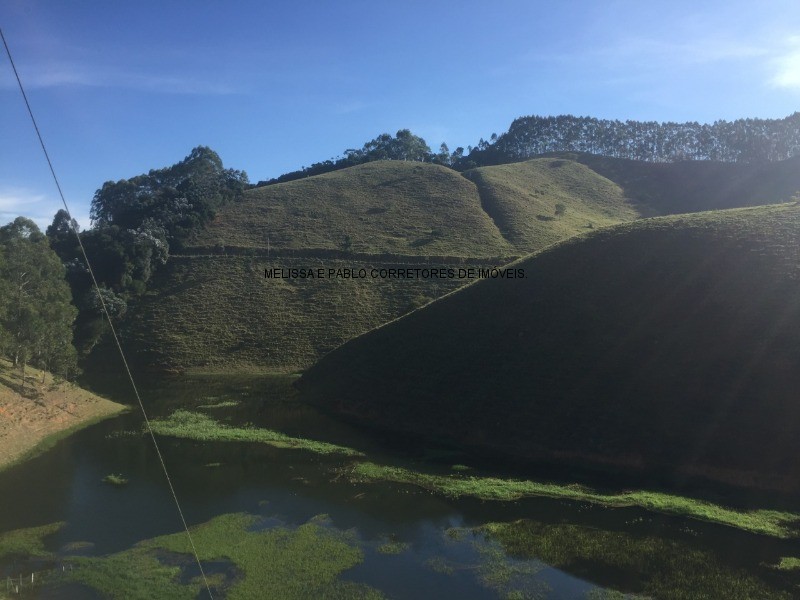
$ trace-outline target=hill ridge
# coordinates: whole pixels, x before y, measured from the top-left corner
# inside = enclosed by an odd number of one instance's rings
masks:
[[[800,208],[795,203],[647,219],[607,228],[557,244],[509,265],[525,270],[524,280],[481,280],[340,346],[305,372],[298,384],[306,400],[372,425],[424,435],[527,460],[555,460],[566,465],[613,469],[629,474],[661,475],[675,483],[690,476],[738,486],[800,492],[800,410],[790,392],[800,386],[796,362],[800,321],[800,247]]]
[[[664,171],[657,165],[633,165],[614,159],[596,169],[577,161],[587,157],[550,156],[508,165],[478,168],[463,174],[437,165],[397,161],[374,162],[330,173],[247,191],[242,199],[225,205],[204,231],[185,243],[188,247],[155,274],[147,294],[130,305],[126,327],[143,362],[168,370],[219,368],[271,370],[304,369],[339,344],[425,304],[464,283],[424,280],[408,285],[403,283],[303,287],[295,283],[271,287],[261,283],[266,267],[346,267],[355,260],[390,266],[419,265],[503,264],[577,234],[598,230],[605,226],[680,207],[696,210],[725,204],[724,187],[730,179],[730,171],[698,163],[689,172],[676,165]],[[800,169],[792,162],[772,165],[767,177],[734,198],[737,203],[765,202],[781,197],[796,182],[800,189]],[[671,194],[689,177],[706,181],[695,185],[686,202],[660,192],[665,177],[672,181]],[[751,179],[763,172],[741,164],[734,167]],[[159,302],[172,307],[171,318],[155,307]],[[212,318],[195,295],[217,311]],[[486,203],[491,189],[499,210]],[[182,282],[181,287],[169,284],[171,276]],[[238,342],[228,329],[242,332]],[[500,210],[510,226],[499,223]],[[322,305],[325,318],[314,316]]]

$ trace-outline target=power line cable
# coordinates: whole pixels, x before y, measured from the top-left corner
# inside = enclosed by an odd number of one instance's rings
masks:
[[[81,240],[77,227],[74,227],[70,211],[33,113],[4,34],[0,28],[0,35],[34,128],[63,205],[68,216],[70,227],[74,232],[91,278],[101,304],[102,310],[107,320],[114,340],[117,347],[151,438],[178,512],[204,583],[209,597],[213,600],[213,596],[190,531],[155,436],[120,342],[93,271],[87,254]]]

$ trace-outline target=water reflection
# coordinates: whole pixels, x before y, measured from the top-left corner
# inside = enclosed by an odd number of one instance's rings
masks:
[[[473,499],[450,500],[416,488],[385,483],[354,484],[339,476],[337,470],[351,459],[263,445],[161,438],[162,451],[189,524],[200,524],[226,513],[243,512],[271,519],[266,525],[298,526],[322,514],[329,515],[331,526],[340,531],[354,530],[365,559],[342,575],[344,580],[366,584],[396,598],[437,597],[480,598],[500,597],[586,597],[599,585],[663,597],[684,597],[704,585],[718,586],[704,591],[729,595],[738,587],[753,597],[777,597],[797,591],[798,576],[767,568],[782,556],[800,556],[797,541],[771,539],[705,523],[657,515],[636,509],[615,510],[545,498],[508,503],[483,502]],[[70,542],[92,542],[87,553],[98,556],[125,551],[140,541],[180,530],[180,523],[149,439],[135,433],[141,429],[141,418],[135,411],[81,431],[40,456],[0,474],[0,532],[65,520],[66,526],[45,542],[54,553]],[[152,416],[166,416],[178,408],[197,409],[226,423],[250,423],[291,434],[364,450],[372,462],[409,465],[447,472],[452,464],[466,460],[421,445],[410,448],[381,434],[361,431],[296,402],[289,377],[199,377],[192,379],[152,381],[141,389]],[[101,482],[108,473],[122,473],[130,483],[118,488]],[[390,539],[403,543],[404,550],[395,554],[378,551]],[[0,567],[9,570],[9,559],[0,559]]]

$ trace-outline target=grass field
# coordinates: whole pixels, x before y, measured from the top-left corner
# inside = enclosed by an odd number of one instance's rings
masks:
[[[698,161],[689,161],[670,163],[651,163],[586,154],[568,154],[562,156],[579,162],[619,185],[627,197],[634,198],[647,205],[657,214],[665,215],[788,202],[800,189],[800,156],[783,161],[767,163],[729,163]]]
[[[291,279],[264,279],[264,268],[374,268],[374,262],[312,259],[272,259],[242,256],[214,256],[210,257],[174,257],[155,278],[154,287],[132,310],[134,317],[126,323],[126,342],[137,349],[133,359],[140,363],[168,369],[198,368],[208,370],[294,371],[307,367],[320,357],[346,341],[412,310],[462,285],[458,280],[442,279],[401,280],[397,279],[317,280]],[[102,365],[115,356],[98,347],[97,360]],[[401,263],[382,263],[381,268],[420,267]],[[445,268],[454,266],[433,262],[423,266],[434,268]],[[490,266],[480,262],[471,264]]]
[[[487,214],[483,211],[475,186],[456,172],[437,165],[399,161],[379,161],[296,181],[253,189],[247,192],[243,200],[225,207],[214,222],[190,244],[196,247],[230,246],[278,250],[344,250],[357,253],[427,256],[452,256],[471,257],[519,255],[505,241]]]
[[[679,600],[691,598],[724,598],[732,600],[787,599],[791,597],[790,593],[778,591],[750,573],[723,564],[710,553],[685,542],[649,536],[641,536],[566,523],[550,524],[525,519],[506,523],[489,523],[478,528],[477,531],[500,543],[505,552],[520,559],[537,559],[580,577],[588,576],[598,583],[622,588],[626,593],[642,594],[641,598],[657,598],[667,600]],[[599,597],[604,598],[631,598],[620,592]]]
[[[226,206],[214,221],[190,243],[189,256],[173,256],[152,282],[151,291],[132,308],[126,327],[126,341],[137,349],[134,358],[143,366],[172,371],[185,369],[291,371],[303,369],[341,344],[462,286],[465,281],[445,279],[389,280],[264,280],[264,268],[319,268],[490,267],[583,230],[591,220],[596,227],[637,217],[615,185],[574,162],[561,169],[547,167],[553,160],[482,169],[472,179],[490,182],[480,186],[456,172],[436,165],[383,161],[293,182],[250,190],[242,201]],[[517,241],[509,231],[498,230],[496,211],[486,211],[489,194],[495,201],[512,187],[514,196],[508,201],[517,223],[533,220],[535,226]],[[101,345],[93,357],[93,363],[104,364],[108,353]],[[490,193],[483,189],[498,185],[507,176],[511,185]],[[556,204],[564,204],[565,214],[555,216]],[[602,197],[607,190],[612,192],[610,200]]]
[[[644,220],[609,228],[558,245],[512,266],[524,270],[525,279],[484,280],[340,347],[306,372],[298,383],[307,399],[370,423],[530,459],[587,465],[634,474],[656,474],[666,481],[702,479],[751,488],[797,491],[800,484],[794,474],[800,469],[800,439],[793,424],[800,421],[800,408],[793,394],[800,386],[800,371],[796,368],[800,307],[800,206],[786,204]]]
[[[147,296],[131,306],[124,332],[142,366],[165,370],[240,370],[289,371],[304,369],[341,344],[461,286],[465,281],[440,280],[314,281],[263,281],[264,268],[358,268],[420,266],[493,266],[595,229],[655,215],[787,200],[791,186],[800,185],[791,161],[761,167],[698,162],[663,165],[577,155],[542,158],[518,163],[480,168],[461,174],[441,166],[399,161],[380,161],[301,180],[249,190],[241,200],[224,206],[213,222],[188,243],[185,256],[174,256],[152,281]],[[100,345],[90,362],[103,364],[108,349]]]
[[[14,530],[0,533],[0,558],[6,558],[14,556],[41,558],[47,558],[52,555],[44,548],[44,538],[56,533],[64,527],[65,522],[57,522],[41,526]]]
[[[549,589],[540,575],[550,566],[609,589],[593,588],[585,598],[661,598],[672,600],[691,598],[724,598],[734,600],[787,599],[793,596],[787,591],[796,580],[797,559],[785,558],[775,563],[744,567],[697,543],[695,539],[664,537],[633,527],[620,531],[602,526],[523,519],[505,522],[490,522],[470,527],[452,527],[439,532],[450,552],[426,558],[425,568],[447,577],[470,575],[478,584],[502,598],[540,597],[533,590],[546,594]],[[365,544],[360,531],[339,529],[323,514],[294,527],[272,517],[267,519],[244,513],[227,513],[192,528],[192,535],[214,596],[232,598],[301,598],[376,599],[384,597],[375,587],[348,580],[348,571],[366,560],[369,565],[390,564],[407,570],[409,561],[417,561],[421,546],[388,536],[379,541]],[[34,557],[58,561],[69,568],[38,580],[50,596],[66,593],[63,583],[79,583],[108,598],[196,598],[204,591],[184,532],[143,540],[130,548],[112,554],[96,556],[53,555],[43,550],[42,539],[61,529],[63,522],[0,534],[0,556]],[[375,555],[369,556],[367,547],[373,545]]]
[[[476,184],[486,210],[510,244],[525,254],[542,249],[554,243],[591,229],[633,220],[654,214],[647,206],[627,198],[620,187],[580,163],[559,159],[535,159],[526,162],[480,168],[468,171],[463,175]]]

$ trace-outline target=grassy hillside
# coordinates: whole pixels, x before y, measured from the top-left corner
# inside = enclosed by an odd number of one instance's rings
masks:
[[[265,279],[264,270],[268,268],[373,268],[371,261],[304,258],[300,259],[237,256],[174,257],[156,277],[153,292],[147,294],[134,309],[136,318],[128,320],[125,343],[139,349],[135,357],[139,363],[162,369],[192,368],[294,371],[304,368],[342,343],[422,305],[462,284],[456,279],[425,280],[373,279]],[[397,268],[409,265],[383,263],[382,268]],[[447,267],[437,263],[425,263],[426,268]]]
[[[70,383],[56,381],[51,374],[27,366],[24,385],[20,370],[4,359],[0,359],[0,471],[47,448],[55,442],[76,430],[125,410],[124,406],[95,395]]]
[[[145,298],[131,306],[125,332],[142,363],[166,369],[203,368],[286,370],[305,368],[338,345],[460,286],[464,281],[432,280],[304,281],[264,282],[262,273],[266,267],[377,267],[500,264],[581,233],[650,215],[784,199],[784,192],[797,178],[789,163],[758,167],[696,163],[660,165],[574,155],[577,160],[552,157],[477,169],[461,174],[437,165],[397,161],[380,161],[296,181],[248,190],[242,200],[224,206],[213,221],[189,243],[186,256],[173,256],[166,268],[156,275]],[[756,187],[730,195],[731,167],[742,173],[758,172],[767,177]],[[744,175],[734,180],[746,187]]]
[[[562,158],[576,160],[620,186],[626,195],[647,204],[655,214],[673,214],[760,205],[787,201],[800,190],[800,156],[783,161],[766,163],[728,163],[704,161],[689,161],[670,163],[655,163],[611,158],[588,154],[563,154]]]
[[[355,253],[429,256],[505,256],[519,254],[506,243],[491,220],[481,208],[480,199],[474,186],[457,172],[437,165],[399,161],[379,161],[297,181],[249,190],[242,201],[225,207],[212,225],[199,235],[190,245],[202,247],[227,246],[266,249],[268,238],[270,248],[278,251],[303,249],[344,250]]]
[[[302,250],[343,251],[361,254],[476,257],[521,255],[583,231],[589,223],[600,226],[631,220],[642,216],[618,186],[578,162],[559,159],[538,159],[522,163],[480,168],[462,174],[438,165],[398,161],[378,161],[306,179],[249,190],[243,200],[225,207],[214,222],[189,244],[195,250],[228,247],[266,250],[268,243],[271,251]],[[564,214],[556,214],[559,203],[564,209]]]
[[[437,165],[392,161],[375,162],[303,180],[249,190],[242,201],[225,206],[211,225],[191,242],[187,256],[172,256],[168,265],[155,276],[148,294],[132,308],[125,332],[141,364],[164,369],[207,368],[274,370],[303,369],[342,343],[422,305],[466,283],[459,279],[264,280],[264,268],[370,268],[492,266],[583,231],[590,217],[599,225],[634,219],[637,215],[615,185],[576,163],[546,160],[477,170],[472,179],[481,182],[482,189],[458,173]],[[487,192],[498,205],[510,196],[504,213],[513,223],[535,223],[520,238],[502,235],[495,222],[497,211],[485,210]],[[553,215],[557,203],[566,205],[565,215]],[[549,215],[537,221],[536,214]]]
[[[510,257],[526,254],[591,229],[652,216],[759,205],[788,201],[800,188],[800,158],[765,164],[742,164],[689,161],[677,163],[651,163],[583,154],[565,154],[521,162],[473,169],[462,174],[438,165],[399,161],[379,161],[297,181],[252,189],[240,201],[224,206],[213,222],[188,243],[190,254],[249,252],[257,254],[349,255],[411,257]]]
[[[506,239],[516,248],[526,253],[541,249],[553,243],[593,228],[633,220],[642,216],[651,216],[651,211],[644,206],[627,199],[621,187],[576,161],[546,158],[511,164],[479,168],[463,174],[477,185],[485,211],[489,214]]]
[[[798,402],[800,337],[800,206],[788,204],[644,220],[606,229],[559,244],[511,266],[524,270],[524,278],[480,281],[338,348],[305,373],[299,384],[307,399],[363,421],[533,460],[546,459],[636,473],[658,473],[672,480],[695,477],[738,485],[800,492],[800,406]]]

